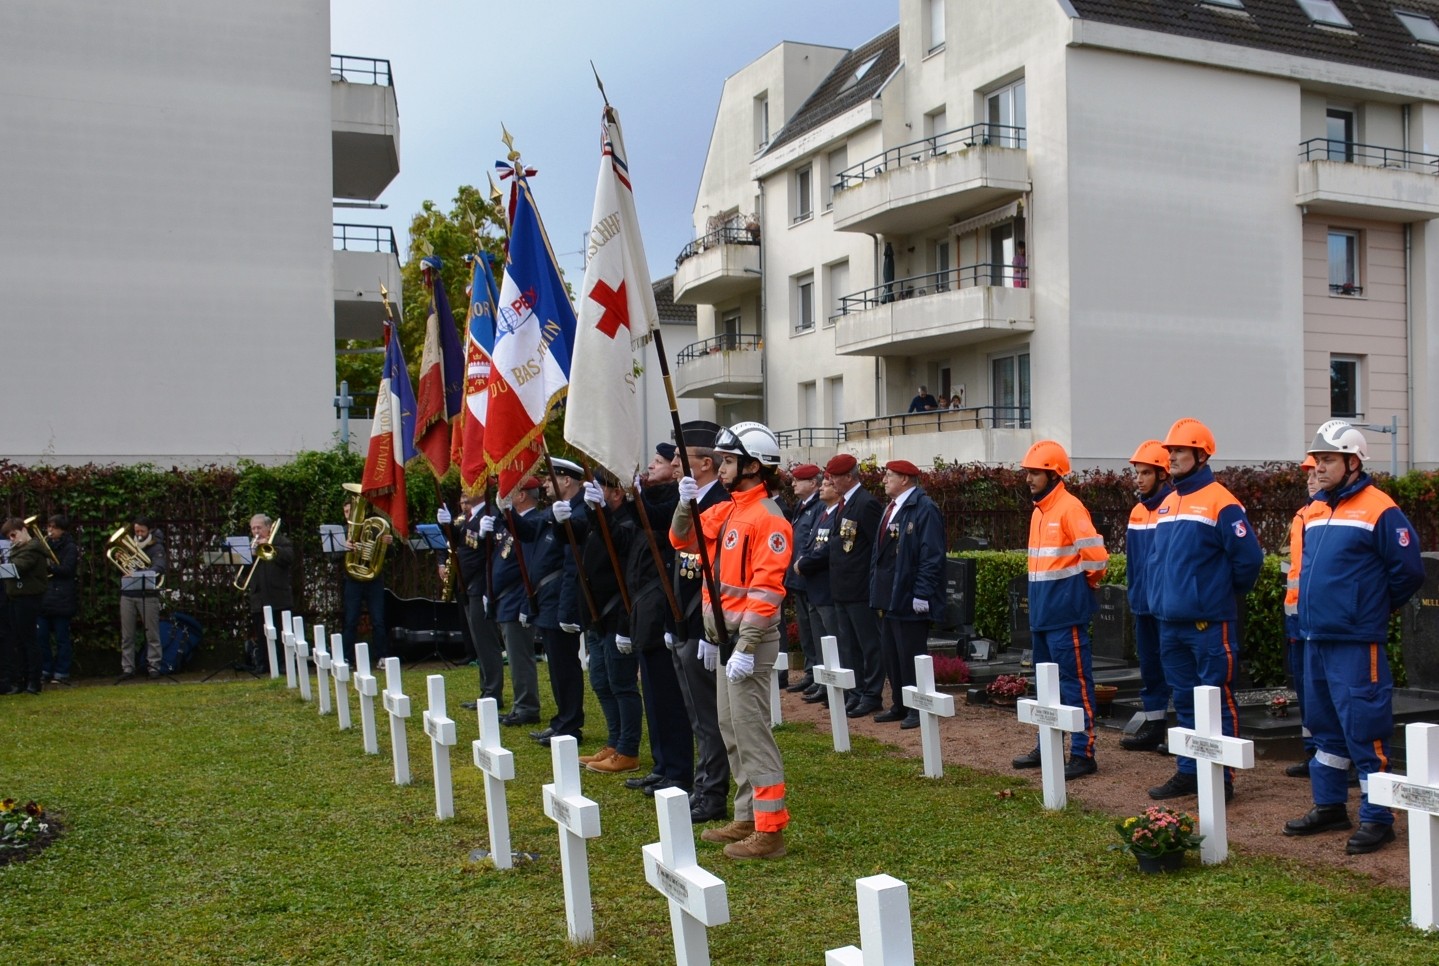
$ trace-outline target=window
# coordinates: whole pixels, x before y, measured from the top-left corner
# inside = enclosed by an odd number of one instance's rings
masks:
[[[1430,16],[1423,14],[1396,10],[1395,15],[1417,41],[1424,44],[1439,45],[1439,27]]]
[[[843,260],[827,266],[826,294],[829,310],[824,323],[825,327],[833,326],[835,318],[844,313],[842,298],[850,293],[849,286],[849,260]]]
[[[1026,121],[1025,82],[1020,80],[988,95],[986,99],[986,118],[990,126],[987,136],[988,143],[1006,147],[1026,148]]]
[[[818,389],[815,380],[799,384],[799,391],[800,427],[813,427],[819,425],[818,414]]]
[[[1201,0],[1205,5],[1212,6],[1217,6],[1243,10],[1244,6],[1242,0]]]
[[[826,164],[828,176],[827,180],[825,210],[831,210],[833,203],[833,198],[839,174],[848,166],[846,145],[832,151],[827,155]]]
[[[1328,234],[1328,277],[1330,293],[1345,296],[1361,295],[1363,290],[1359,271],[1360,232],[1347,230],[1330,230]]]
[[[843,377],[831,377],[825,379],[826,389],[826,394],[828,398],[830,416],[828,424],[835,426],[843,425],[845,418],[843,384]]]
[[[737,309],[724,311],[720,324],[721,346],[727,350],[739,349],[742,313]]]
[[[756,97],[754,101],[754,134],[756,150],[760,150],[768,145],[770,138],[769,107],[767,91]]]
[[[795,172],[793,183],[793,200],[792,223],[798,223],[809,219],[812,215],[812,166],[806,165]]]
[[[855,87],[865,76],[874,65],[878,59],[878,54],[869,57],[862,62],[846,80],[840,89],[841,93]]]
[[[1353,162],[1355,114],[1352,110],[1340,108],[1328,108],[1326,125],[1327,157],[1330,161]]]
[[[793,328],[795,332],[806,332],[814,329],[814,277],[812,272],[795,277],[793,283]]]
[[[927,53],[934,53],[945,46],[945,0],[925,0],[926,14],[925,22],[926,28],[925,46]]]
[[[1309,17],[1313,23],[1318,24],[1352,29],[1351,24],[1339,9],[1334,0],[1298,0],[1299,5]]]
[[[1014,353],[991,357],[991,400],[994,427],[1022,428],[1030,426],[1030,377],[1029,354],[1027,347]]]
[[[933,289],[938,292],[944,292],[950,288],[952,280],[950,271],[952,267],[951,262],[951,244],[948,237],[935,242],[933,248],[934,282]]]
[[[1360,386],[1361,357],[1348,355],[1331,355],[1330,370],[1330,397],[1331,417],[1354,419],[1362,418]]]

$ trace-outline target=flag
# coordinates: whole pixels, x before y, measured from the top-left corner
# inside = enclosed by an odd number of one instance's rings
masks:
[[[643,373],[642,356],[657,324],[657,309],[643,249],[617,112],[606,106],[603,118],[600,167],[587,250],[587,264],[581,290],[574,353],[585,362],[572,373],[564,429],[565,439],[619,479],[628,482],[645,460],[647,449],[638,383]]]
[[[431,297],[419,378],[414,445],[437,478],[443,476],[450,467],[452,422],[459,417],[463,394],[464,360],[455,324],[440,272],[442,265],[440,258],[428,256],[421,261],[426,286],[430,289]]]
[[[472,269],[471,283],[468,290],[469,301],[466,342],[466,368],[460,425],[454,436],[452,461],[460,466],[462,490],[473,494],[484,487],[488,473],[484,450],[484,440],[495,331],[494,307],[499,295],[493,277],[493,255],[481,252],[465,256]]]
[[[484,447],[489,468],[500,476],[500,496],[511,496],[539,458],[545,424],[552,407],[566,395],[575,335],[575,315],[525,177],[519,174],[506,264],[496,314],[496,328],[486,416]]]
[[[362,481],[362,497],[388,515],[397,533],[404,537],[408,532],[408,522],[405,465],[417,455],[413,443],[416,406],[396,327],[393,322],[385,322],[385,359]]]

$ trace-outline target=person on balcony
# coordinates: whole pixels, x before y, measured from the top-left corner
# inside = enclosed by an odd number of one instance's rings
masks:
[[[916,396],[912,399],[907,412],[912,413],[935,410],[939,408],[938,403],[934,396],[929,394],[926,386],[919,385]]]
[[[1011,261],[1013,288],[1028,288],[1028,268],[1026,246],[1022,240],[1016,243],[1015,253]]]

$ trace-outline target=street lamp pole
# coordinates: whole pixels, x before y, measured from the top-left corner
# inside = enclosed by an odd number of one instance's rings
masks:
[[[1398,415],[1393,415],[1389,424],[1367,424],[1362,428],[1389,435],[1391,440],[1391,476],[1397,477],[1398,464],[1397,453],[1398,429]]]

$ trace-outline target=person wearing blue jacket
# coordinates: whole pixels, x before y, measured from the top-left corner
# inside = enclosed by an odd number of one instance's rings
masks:
[[[926,653],[931,614],[938,614],[944,606],[944,578],[945,540],[941,511],[918,485],[920,472],[911,461],[895,460],[886,464],[883,485],[890,502],[883,514],[871,558],[870,606],[876,609],[879,619],[881,656],[890,685],[891,705],[874,716],[875,722],[899,722],[903,730],[919,727],[919,711],[903,707],[903,687],[916,685],[915,657]]]
[[[787,686],[787,691],[799,693],[809,690],[814,684],[812,668],[821,663],[820,640],[826,631],[816,608],[807,595],[807,579],[793,562],[785,577],[787,595],[793,607],[805,664],[803,677]],[[790,514],[793,537],[794,557],[796,561],[809,545],[812,531],[826,506],[818,494],[822,470],[815,464],[805,463],[791,467],[791,477],[796,503]]]
[[[1171,696],[1160,652],[1158,624],[1151,611],[1148,598],[1148,568],[1158,510],[1171,489],[1168,452],[1158,440],[1147,440],[1138,447],[1129,461],[1134,469],[1140,500],[1131,510],[1126,532],[1127,572],[1127,595],[1132,617],[1141,679],[1139,723],[1136,730],[1121,739],[1120,746],[1126,750],[1157,750],[1166,743],[1167,717]]]
[[[528,573],[529,560],[524,558],[525,569],[520,569],[525,550],[523,542],[512,532],[506,521],[520,519],[538,512],[537,501],[540,485],[538,478],[528,477],[514,495],[509,514],[489,516],[482,524],[482,533],[492,534],[491,592],[488,616],[498,627],[508,661],[513,698],[511,711],[500,718],[501,725],[514,726],[540,723],[540,706],[534,637],[536,630],[528,625],[528,595],[523,579]]]
[[[1390,615],[1407,602],[1423,583],[1423,568],[1416,530],[1391,498],[1376,488],[1362,466],[1367,457],[1367,441],[1360,431],[1341,419],[1321,425],[1310,448],[1320,491],[1303,511],[1303,543],[1299,577],[1298,617],[1305,652],[1306,722],[1317,745],[1309,773],[1315,806],[1303,817],[1285,823],[1285,835],[1300,836],[1353,827],[1347,812],[1347,775],[1351,763],[1358,769],[1360,788],[1359,827],[1346,843],[1347,854],[1372,853],[1394,839],[1392,810],[1368,800],[1369,775],[1390,771],[1389,740],[1393,730],[1392,679],[1385,646]]]
[[[1182,418],[1174,423],[1163,443],[1169,454],[1174,487],[1158,508],[1149,569],[1149,607],[1159,623],[1161,656],[1180,728],[1194,728],[1194,688],[1203,685],[1221,689],[1222,734],[1233,737],[1238,735],[1238,709],[1232,686],[1241,651],[1236,631],[1239,600],[1255,586],[1264,555],[1242,505],[1215,477],[1207,462],[1217,448],[1212,432],[1198,419]],[[1197,794],[1196,759],[1179,756],[1175,773],[1164,784],[1148,789],[1149,797],[1159,800]],[[1226,769],[1226,800],[1233,798],[1232,770]]]

